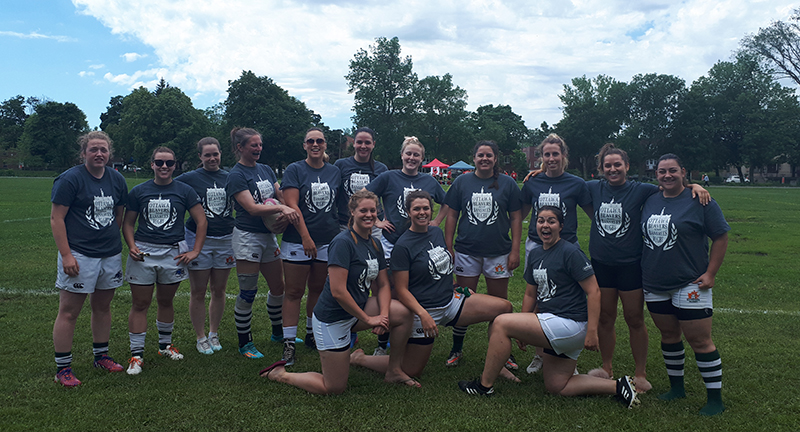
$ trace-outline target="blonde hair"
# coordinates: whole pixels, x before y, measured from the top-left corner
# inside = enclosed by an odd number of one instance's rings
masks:
[[[566,169],[569,164],[568,155],[568,148],[564,140],[558,135],[554,133],[550,133],[539,145],[536,149],[540,155],[540,162],[544,163],[543,162],[543,147],[548,144],[555,144],[559,146],[562,156],[562,170],[566,170]]]
[[[422,157],[424,160],[425,154],[425,148],[416,136],[406,136],[402,144],[400,153],[401,157],[408,145],[415,145],[419,146],[422,151]]]

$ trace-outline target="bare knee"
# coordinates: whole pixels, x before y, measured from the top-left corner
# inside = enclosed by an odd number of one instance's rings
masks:
[[[613,311],[607,310],[601,310],[599,318],[599,325],[602,327],[613,327],[615,324],[617,316],[617,312],[615,308]]]
[[[624,318],[627,325],[630,329],[639,329],[644,328],[644,315],[642,310],[638,310],[636,311],[624,311]]]

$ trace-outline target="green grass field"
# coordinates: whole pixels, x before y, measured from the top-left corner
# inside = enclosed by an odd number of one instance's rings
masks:
[[[377,373],[352,367],[347,393],[334,397],[312,396],[300,390],[256,377],[259,369],[280,358],[282,346],[270,342],[265,296],[256,300],[253,326],[256,345],[267,357],[259,362],[238,355],[231,301],[226,309],[221,335],[223,350],[209,357],[196,352],[188,311],[188,282],[183,283],[177,297],[174,342],[187,357],[176,363],[156,355],[155,309],[151,308],[144,372],[135,378],[124,373],[111,374],[93,369],[88,304],[78,322],[75,337],[73,371],[84,384],[69,390],[54,383],[52,328],[59,301],[54,287],[56,253],[48,222],[52,179],[1,178],[0,187],[0,323],[3,338],[0,347],[0,431],[57,430],[482,430],[559,430],[701,431],[800,430],[800,380],[795,372],[800,356],[800,303],[797,299],[800,264],[800,189],[784,189],[711,187],[731,226],[729,250],[716,285],[714,337],[723,359],[723,394],[728,410],[716,418],[701,418],[697,413],[705,401],[705,391],[688,345],[686,367],[687,399],[666,403],[655,397],[669,387],[656,331],[647,317],[650,332],[649,379],[655,388],[643,396],[640,408],[628,411],[610,397],[557,397],[546,394],[541,376],[520,372],[521,384],[499,381],[493,398],[470,398],[458,391],[456,381],[479,376],[486,350],[485,325],[469,329],[463,363],[452,370],[443,366],[450,347],[449,330],[437,341],[420,390],[385,384]],[[127,315],[131,301],[128,285],[119,289],[112,305],[113,321],[110,354],[122,363],[128,359]],[[623,318],[619,317],[615,370],[618,375],[634,372]],[[320,371],[318,355],[300,346],[295,371]],[[519,271],[509,286],[510,298],[519,310],[524,285]],[[583,373],[600,364],[599,353],[584,352],[577,365]],[[375,337],[363,331],[358,345],[370,353],[375,346]],[[585,249],[588,244],[588,218],[581,214],[579,238]],[[524,370],[532,354],[514,352]],[[234,296],[239,290],[233,277],[227,291]],[[260,293],[267,291],[262,278]]]

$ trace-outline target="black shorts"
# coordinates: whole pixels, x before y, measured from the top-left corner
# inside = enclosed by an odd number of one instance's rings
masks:
[[[620,291],[630,291],[642,289],[642,276],[641,263],[638,261],[633,263],[618,265],[610,265],[602,263],[592,258],[591,263],[594,270],[597,281],[600,288],[614,288]]]

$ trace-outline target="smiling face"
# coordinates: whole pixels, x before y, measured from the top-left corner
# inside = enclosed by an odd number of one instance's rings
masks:
[[[240,154],[240,160],[248,164],[255,164],[259,160],[262,149],[262,139],[260,135],[253,135],[245,142],[238,147]]]
[[[415,198],[410,204],[408,210],[409,217],[412,225],[412,231],[422,232],[427,231],[427,228],[431,219],[432,210],[430,201],[424,198]]]
[[[490,146],[480,146],[474,156],[473,161],[475,165],[477,174],[482,177],[492,176],[494,167],[497,161],[496,156]]]
[[[559,221],[558,218],[554,212],[550,210],[543,210],[538,213],[536,221],[536,228],[538,236],[542,240],[544,248],[547,249],[556,243],[560,238],[560,233],[562,229],[562,225]]]
[[[354,227],[363,233],[370,233],[377,218],[377,204],[375,200],[370,198],[363,198],[358,203],[355,209],[351,211]]]
[[[617,154],[609,154],[605,156],[602,166],[604,176],[612,186],[618,186],[625,183],[628,169],[629,169],[629,165],[625,163],[621,155]]]
[[[102,139],[90,139],[85,150],[82,154],[86,168],[91,171],[101,170],[108,163],[110,156],[110,151],[108,142]]]
[[[542,168],[548,177],[556,177],[562,175],[564,172],[564,157],[559,144],[549,143],[542,146]]]
[[[320,159],[322,158],[327,147],[327,144],[325,140],[324,135],[321,131],[313,130],[306,134],[303,147],[307,154],[307,157],[311,159]]]
[[[422,161],[424,153],[421,147],[415,144],[408,144],[402,151],[401,158],[403,166],[403,171],[407,174],[416,174]]]
[[[677,160],[673,159],[660,160],[656,170],[656,174],[659,185],[663,188],[665,196],[676,196],[682,192],[684,188],[683,182],[685,177],[685,169],[680,166]]]
[[[170,183],[172,175],[175,169],[175,158],[173,154],[166,152],[159,152],[155,154],[151,163],[151,167],[154,171],[157,182],[164,183]],[[157,165],[161,163],[161,167]]]
[[[203,146],[202,150],[199,155],[202,164],[204,169],[208,171],[218,171],[220,166],[220,157],[221,157],[219,149],[216,145],[212,144],[208,144]]]
[[[367,132],[361,132],[358,133],[355,137],[354,141],[355,159],[359,162],[364,163],[369,161],[371,155],[374,149],[375,145],[372,135]]]

